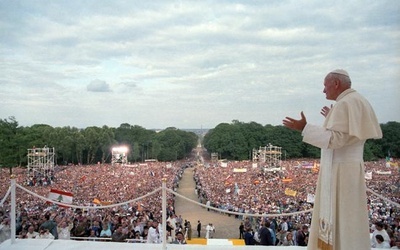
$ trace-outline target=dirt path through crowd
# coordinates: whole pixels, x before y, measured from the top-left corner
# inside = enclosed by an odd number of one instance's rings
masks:
[[[205,208],[179,197],[176,197],[175,209],[178,216],[181,215],[183,219],[190,221],[192,229],[192,237],[197,239],[197,228],[198,220],[200,220],[202,225],[201,238],[204,238],[206,232],[205,228],[208,223],[212,223],[215,227],[216,231],[214,238],[221,239],[233,239],[239,237],[239,226],[241,221],[239,219],[235,219],[234,215],[230,216],[209,210],[209,211]],[[177,192],[185,197],[195,201],[199,201],[195,192],[195,182],[193,178],[193,168],[187,168],[184,173],[179,185]]]

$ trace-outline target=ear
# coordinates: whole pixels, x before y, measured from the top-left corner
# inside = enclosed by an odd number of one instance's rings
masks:
[[[335,89],[339,89],[341,85],[341,82],[337,79],[335,79],[334,82]]]

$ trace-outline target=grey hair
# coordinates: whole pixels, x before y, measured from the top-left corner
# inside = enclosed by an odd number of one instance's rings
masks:
[[[349,89],[351,86],[351,80],[349,76],[345,75],[332,72],[330,73],[330,77],[337,79],[343,84],[348,85]]]

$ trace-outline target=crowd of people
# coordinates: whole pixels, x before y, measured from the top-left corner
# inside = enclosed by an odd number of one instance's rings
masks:
[[[16,232],[19,238],[39,238],[69,239],[73,237],[83,237],[89,240],[99,240],[104,239],[121,242],[127,241],[148,242],[156,243],[162,239],[162,227],[160,223],[162,219],[161,198],[161,190],[154,195],[138,200],[136,199],[161,187],[164,178],[166,182],[166,187],[175,190],[178,186],[184,170],[191,163],[183,162],[166,163],[152,162],[129,165],[122,165],[100,164],[83,166],[77,165],[58,167],[56,166],[53,181],[44,183],[27,175],[26,168],[14,168],[13,172],[17,183],[39,195],[44,197],[48,196],[50,188],[69,192],[73,194],[73,205],[87,207],[83,209],[76,209],[50,204],[17,188],[17,225]],[[175,215],[174,198],[172,194],[167,193],[167,212],[168,218],[167,235],[170,243],[177,242],[175,237],[178,232],[185,233],[188,225],[181,217]],[[0,242],[10,237],[10,200],[9,196],[0,208]],[[1,169],[1,183],[10,183],[10,177],[8,169]],[[122,203],[131,200],[136,200],[128,204],[110,208],[96,209],[96,206]],[[0,190],[0,202],[6,194],[9,185],[1,185]]]
[[[201,165],[191,162],[183,162],[165,163],[153,162],[122,166],[122,165],[99,164],[87,166],[65,166],[57,168],[54,174],[54,180],[47,186],[42,184],[32,185],[24,168],[13,168],[17,183],[38,194],[47,197],[50,188],[67,191],[73,193],[73,205],[94,207],[91,209],[73,209],[49,204],[17,188],[17,233],[19,238],[44,238],[67,239],[79,237],[88,240],[100,240],[104,239],[121,242],[127,241],[160,243],[163,236],[161,221],[161,193],[113,208],[95,209],[98,204],[115,204],[135,199],[162,187],[162,180],[165,176],[167,187],[176,190],[183,173],[188,166],[195,166],[193,177],[196,183],[196,190],[200,202],[223,210],[251,214],[282,214],[312,209],[312,201],[308,199],[315,193],[315,184],[318,173],[314,160],[294,160],[282,161],[278,169],[271,171],[269,167],[247,161],[237,162],[228,162],[223,166],[218,163],[205,162]],[[271,244],[268,235],[272,238],[273,245],[307,245],[307,231],[311,221],[311,213],[302,213],[290,216],[257,217],[234,215],[239,221],[243,221],[238,238],[243,238],[247,244]],[[366,172],[372,173],[372,178],[367,180],[367,186],[393,202],[400,203],[399,181],[399,171],[397,167],[388,168],[383,160],[365,163]],[[371,226],[371,233],[376,230],[375,223],[381,222],[387,231],[392,245],[400,238],[400,209],[384,200],[369,194],[369,211]],[[175,214],[175,206],[173,194],[168,194],[167,205],[167,234],[170,243],[183,244],[192,237],[192,224]],[[0,209],[0,228],[3,232],[0,236],[0,242],[8,237],[5,229],[10,227],[10,204],[8,198]],[[9,171],[1,168],[1,183],[9,183]],[[7,192],[8,185],[1,185],[0,190],[0,201]],[[208,238],[212,238],[214,230],[212,225],[207,225]]]
[[[249,214],[284,214],[311,209],[313,205],[312,199],[315,189],[318,172],[318,161],[300,159],[298,160],[282,161],[279,168],[265,167],[254,164],[248,161],[206,164],[203,168],[195,169],[194,179],[196,183],[196,192],[201,202],[220,209]],[[256,237],[255,245],[257,242],[257,235],[262,227],[268,222],[275,236],[274,245],[281,245],[286,244],[288,234],[292,237],[293,245],[301,245],[305,243],[296,241],[302,234],[306,235],[303,229],[308,229],[311,224],[311,212],[285,216],[276,216],[265,219],[249,218],[250,224],[246,227],[242,228],[243,234],[247,233]],[[367,187],[391,201],[400,204],[400,171],[397,160],[391,161],[392,165],[388,167],[385,160],[373,162],[366,162],[365,166]],[[400,230],[398,226],[400,219],[400,208],[369,193],[368,198],[368,207],[371,230],[371,234],[374,230],[374,222],[382,222],[390,232],[391,244],[400,240]],[[285,221],[289,226],[288,230],[281,230],[280,225]],[[240,219],[244,218],[236,215]]]

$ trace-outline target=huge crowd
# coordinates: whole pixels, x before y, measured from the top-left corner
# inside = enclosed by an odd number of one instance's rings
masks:
[[[137,240],[139,242],[146,242],[149,230],[154,227],[156,221],[161,222],[162,218],[161,199],[161,191],[139,200],[136,199],[162,187],[162,181],[166,180],[166,187],[174,190],[178,187],[180,179],[184,170],[191,163],[183,162],[166,163],[154,162],[126,165],[99,164],[82,166],[76,165],[55,167],[55,173],[53,178],[28,176],[25,168],[12,168],[17,183],[43,197],[47,197],[51,189],[71,192],[73,196],[73,205],[81,206],[86,208],[71,208],[50,204],[22,190],[17,187],[17,234],[19,238],[46,237],[62,238],[81,237],[105,237],[115,241]],[[168,232],[174,240],[176,231],[184,230],[185,223],[180,217],[175,215],[174,198],[171,194],[167,193]],[[10,219],[10,200],[8,196],[0,210],[0,242],[9,237]],[[0,201],[6,195],[10,181],[9,169],[1,169],[1,180]],[[116,204],[134,200],[130,203],[110,208],[95,209],[96,206]],[[157,228],[162,228],[157,223]]]
[[[271,166],[256,165],[249,161],[231,162],[224,163],[184,161],[169,163],[151,162],[129,165],[117,165],[113,166],[109,164],[57,166],[52,177],[39,181],[27,177],[26,168],[13,168],[17,183],[42,196],[47,196],[50,188],[73,193],[73,205],[94,207],[91,209],[73,209],[49,204],[17,188],[17,233],[20,238],[35,238],[51,237],[63,239],[74,237],[97,238],[118,241],[159,242],[162,237],[161,216],[161,192],[119,207],[94,209],[98,204],[115,204],[136,199],[161,187],[163,178],[165,178],[167,187],[176,190],[179,186],[179,181],[185,168],[191,166],[195,167],[193,178],[196,183],[196,190],[200,202],[223,210],[251,214],[281,214],[312,209],[311,198],[315,191],[315,185],[318,173],[314,160],[297,159],[280,162],[280,166],[271,170]],[[264,218],[235,215],[239,220],[245,222],[240,232],[240,237],[245,237],[245,233],[257,230],[267,223],[275,233],[276,242],[282,243],[295,232],[301,232],[304,226],[310,225],[311,213],[300,213],[295,215]],[[396,203],[400,203],[400,175],[398,167],[387,167],[384,160],[365,163],[366,171],[372,173],[372,179],[367,179],[367,187]],[[400,237],[400,208],[369,193],[368,200],[372,233],[375,229],[375,222],[382,222],[393,242]],[[175,213],[175,202],[172,194],[168,194],[167,205],[167,234],[172,243],[182,238],[180,232],[187,237],[192,237],[187,232],[192,230],[190,224]],[[8,197],[0,210],[0,242],[10,236],[5,233],[10,226],[10,205]],[[9,183],[10,178],[8,169],[1,169],[0,183]],[[0,186],[0,200],[6,195],[9,185]],[[285,232],[281,231],[283,222],[287,225]],[[156,240],[151,236],[155,231],[158,235]],[[394,159],[393,164],[399,164]]]
[[[307,210],[312,208],[312,201],[315,190],[319,163],[313,160],[298,159],[280,162],[279,167],[253,163],[249,161],[218,163],[205,163],[204,167],[195,169],[196,191],[200,200],[205,203],[217,208],[237,212],[249,214],[266,214],[265,219],[255,219],[251,217],[248,226],[243,229],[245,233],[249,227],[255,232],[267,222],[274,232],[278,240],[274,241],[281,244],[286,240],[286,236],[291,230],[293,236],[297,233],[302,231],[303,227],[308,227],[311,223],[311,213],[290,214],[294,212]],[[382,222],[393,246],[395,241],[400,241],[400,206],[400,169],[397,161],[392,159],[390,164],[383,160],[365,163],[366,181],[368,188],[386,198],[387,200],[382,199],[370,193],[368,195],[368,207],[372,234],[375,230],[375,223]],[[281,223],[286,223],[289,229],[280,232]],[[284,216],[267,216],[267,214],[289,214]]]
[[[228,162],[224,168],[219,164],[209,164],[205,167],[196,169],[194,177],[197,184],[197,192],[200,200],[205,202],[210,201],[212,206],[237,212],[274,214],[287,213],[305,210],[312,208],[312,203],[307,201],[315,192],[316,183],[318,172],[318,164],[311,160],[294,160],[290,161],[282,161],[279,168],[273,168],[260,166],[248,161]],[[367,187],[396,203],[400,203],[400,171],[395,162],[391,168],[386,167],[385,160],[365,163],[365,171],[373,175],[373,179],[367,179]],[[396,206],[385,202],[370,194],[368,200],[371,219],[386,220],[390,221],[392,217],[396,215]],[[307,215],[299,215],[295,220],[304,223],[308,223],[311,217]]]

